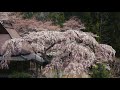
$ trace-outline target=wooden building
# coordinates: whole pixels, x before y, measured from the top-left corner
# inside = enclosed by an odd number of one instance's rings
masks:
[[[8,59],[13,62],[9,65],[10,69],[14,68],[18,70],[18,69],[21,70],[19,69],[23,70],[28,69],[33,71],[34,69],[37,74],[38,70],[38,64],[36,63],[43,63],[43,61],[39,55],[35,54],[28,54],[30,55],[25,55],[24,58],[21,54],[21,56],[15,56]],[[15,38],[19,38],[21,36],[16,32],[17,31],[12,28],[8,28],[8,26],[6,25],[4,25],[0,23],[0,62],[2,59],[1,49],[2,45],[6,42],[4,41]],[[0,70],[0,74],[1,72],[3,70]]]

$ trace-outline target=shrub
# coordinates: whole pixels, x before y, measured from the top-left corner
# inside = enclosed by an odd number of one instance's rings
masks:
[[[49,13],[48,18],[48,19],[52,20],[55,24],[57,24],[61,26],[63,26],[63,24],[65,20],[64,13],[62,12],[51,12],[53,13]]]
[[[110,71],[106,69],[106,65],[104,64],[98,64],[94,66],[93,65],[91,72],[92,70],[92,74],[91,77],[94,78],[110,78]]]
[[[22,14],[24,19],[29,19],[33,17],[34,13],[35,12],[23,12],[20,14]]]

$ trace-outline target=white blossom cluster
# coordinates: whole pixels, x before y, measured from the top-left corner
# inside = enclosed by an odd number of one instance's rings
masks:
[[[50,31],[32,32],[30,33],[21,38],[13,39],[6,41],[2,48],[3,52],[3,56],[9,58],[7,57],[11,57],[13,55],[17,55],[33,53],[35,52],[40,53],[44,53],[47,55],[52,55],[53,57],[50,64],[46,65],[45,68],[42,69],[42,74],[47,77],[53,77],[56,75],[60,76],[58,77],[64,77],[62,76],[69,77],[80,77],[81,74],[85,72],[86,73],[88,72],[88,68],[96,62],[105,62],[112,61],[114,56],[115,56],[115,51],[111,46],[103,44],[99,44],[92,35],[81,31],[75,30],[69,30],[64,32],[56,31]],[[3,65],[3,64],[4,63],[0,64]]]

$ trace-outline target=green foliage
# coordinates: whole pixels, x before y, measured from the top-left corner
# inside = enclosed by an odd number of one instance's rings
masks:
[[[28,74],[30,73],[20,72],[13,72],[10,76],[9,74],[9,78],[32,78],[32,75]]]
[[[52,12],[48,15],[48,19],[52,20],[55,24],[62,26],[63,26],[63,24],[65,20],[64,13],[62,12]]]
[[[35,12],[22,12],[24,13],[20,13],[22,14],[24,19],[29,19],[33,17],[34,13]]]
[[[98,64],[94,66],[93,66],[91,70],[92,72],[92,73],[91,77],[94,78],[110,78],[110,71],[109,71],[106,69],[104,64]]]

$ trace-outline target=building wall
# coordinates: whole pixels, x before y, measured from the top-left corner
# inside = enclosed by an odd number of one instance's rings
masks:
[[[0,56],[1,54],[1,49],[2,45],[6,42],[5,41],[10,39],[10,35],[8,34],[0,34]]]

